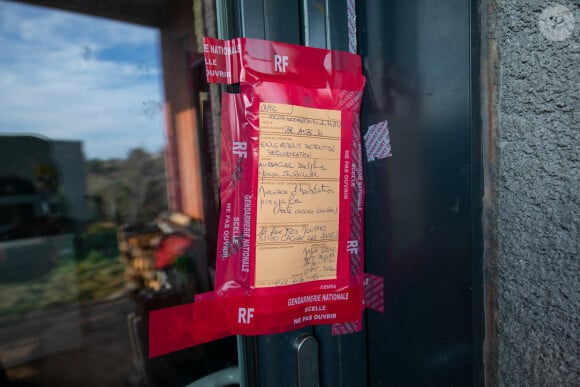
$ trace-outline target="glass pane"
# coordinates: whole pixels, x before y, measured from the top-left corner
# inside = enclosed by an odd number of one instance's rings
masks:
[[[187,68],[188,55],[159,56],[163,45],[160,29],[52,9],[0,0],[0,385],[69,386],[184,386],[205,375],[236,364],[234,337],[148,360],[148,311],[193,301],[194,294],[211,289],[213,254],[207,243],[208,228],[192,209],[201,201],[192,199],[191,165],[197,158],[193,129],[203,117],[193,109],[169,112],[164,108],[174,96],[165,96],[163,68]],[[179,127],[178,154],[168,144],[169,113],[189,122]],[[191,88],[189,97],[197,102],[197,112],[207,109],[207,93]],[[97,4],[83,2],[91,13],[106,15]],[[171,174],[167,165],[172,159],[183,173]],[[181,187],[179,202],[174,196],[176,187]],[[170,63],[177,56],[185,63]],[[215,153],[203,157],[215,159]]]

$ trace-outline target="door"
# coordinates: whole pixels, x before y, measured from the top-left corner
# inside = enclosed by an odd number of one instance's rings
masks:
[[[328,326],[318,326],[284,334],[238,339],[244,377],[248,386],[281,386],[478,385],[482,384],[481,337],[481,196],[478,81],[477,11],[475,1],[455,0],[430,1],[426,0],[356,1],[356,34],[347,27],[354,14],[347,7],[348,0],[326,1],[241,0],[237,2],[217,1],[219,38],[244,36],[347,51],[356,36],[367,80],[361,115],[363,137],[371,125],[387,121],[393,156],[365,162],[365,271],[385,279],[385,313],[365,311],[363,332],[333,337]]]

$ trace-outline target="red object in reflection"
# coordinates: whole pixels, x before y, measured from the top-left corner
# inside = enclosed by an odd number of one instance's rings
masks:
[[[195,243],[194,239],[184,234],[178,233],[163,236],[154,252],[155,260],[155,269],[162,269],[174,263],[178,257],[186,253],[191,250]]]

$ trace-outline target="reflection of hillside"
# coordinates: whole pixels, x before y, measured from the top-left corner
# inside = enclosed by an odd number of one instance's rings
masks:
[[[165,168],[162,154],[151,154],[140,148],[136,148],[130,151],[126,159],[116,159],[104,160],[94,159],[86,162],[88,194],[91,199],[93,208],[93,218],[120,223],[144,222],[153,219],[167,208]]]

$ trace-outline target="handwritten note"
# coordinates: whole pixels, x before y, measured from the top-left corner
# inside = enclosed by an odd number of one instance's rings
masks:
[[[284,104],[260,103],[260,128],[258,182],[256,245],[256,268],[255,287],[290,285],[315,280],[336,278],[339,220],[341,129],[341,111],[309,108]]]

